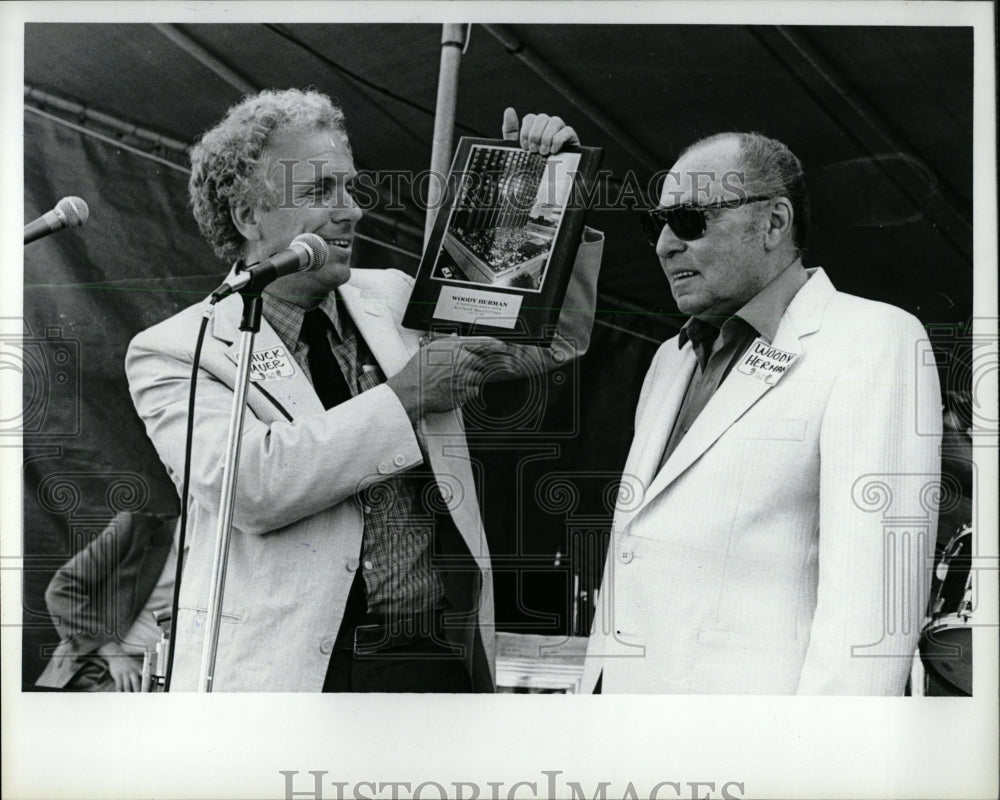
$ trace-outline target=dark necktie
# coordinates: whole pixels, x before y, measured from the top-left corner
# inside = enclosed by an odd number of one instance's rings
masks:
[[[305,314],[300,338],[310,346],[307,357],[314,388],[326,409],[349,400],[352,396],[340,366],[331,348],[329,335],[334,326],[320,308],[314,308]],[[341,631],[345,637],[353,633],[353,627],[361,623],[363,615],[367,612],[366,586],[360,568],[354,577],[345,608]]]
[[[320,308],[314,308],[305,314],[301,336],[302,341],[308,344],[308,363],[314,387],[326,410],[350,399],[352,395],[339,364],[332,351],[329,336],[333,326],[326,314]]]

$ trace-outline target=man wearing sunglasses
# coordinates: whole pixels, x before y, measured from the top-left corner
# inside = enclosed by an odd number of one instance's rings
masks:
[[[635,438],[628,458],[584,673],[584,691],[644,693],[897,695],[904,693],[927,596],[939,474],[940,392],[930,349],[920,321],[898,308],[839,293],[822,269],[804,269],[801,258],[808,226],[808,202],[800,163],[784,144],[758,134],[723,134],[700,141],[684,152],[667,177],[658,207],[643,220],[680,312],[691,315],[677,336],[661,346],[646,376],[635,418]]]

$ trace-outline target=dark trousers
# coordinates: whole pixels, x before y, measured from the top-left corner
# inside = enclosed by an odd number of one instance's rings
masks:
[[[106,659],[96,654],[90,654],[79,659],[79,668],[74,676],[66,685],[63,690],[69,692],[117,692],[114,681],[110,673]],[[141,658],[137,656],[132,657],[141,665]]]
[[[386,650],[373,654],[359,655],[348,649],[334,648],[322,692],[364,692],[471,693],[471,681],[460,656],[429,639],[424,642],[406,647]]]
[[[467,693],[473,691],[460,649],[448,644],[443,635],[437,617],[429,617],[409,626],[399,619],[374,617],[367,614],[363,580],[359,574],[353,583],[342,624],[329,664],[322,692],[401,692],[424,693]],[[401,636],[404,631],[413,634]]]

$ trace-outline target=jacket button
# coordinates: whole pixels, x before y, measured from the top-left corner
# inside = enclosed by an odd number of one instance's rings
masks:
[[[328,637],[324,638],[320,644],[320,651],[324,654],[328,654],[332,652],[334,645],[334,638]]]
[[[393,462],[396,466],[400,466],[400,467],[404,465],[406,460],[402,454],[398,454],[394,457]]]
[[[347,571],[352,572],[356,571],[360,564],[359,560],[356,558],[350,558],[346,563],[346,567]]]
[[[364,563],[364,568],[367,570],[372,570],[374,565],[372,561],[367,559]]]
[[[624,564],[628,564],[633,560],[634,556],[634,552],[630,550],[621,550],[618,555],[619,561]]]
[[[389,466],[387,462],[383,462],[378,465],[378,472],[381,474],[385,474],[389,472]]]

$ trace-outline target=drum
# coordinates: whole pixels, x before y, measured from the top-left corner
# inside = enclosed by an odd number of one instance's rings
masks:
[[[921,658],[926,670],[926,696],[972,696],[972,634],[973,588],[971,562],[972,527],[966,523],[947,543],[935,567],[927,616],[919,647]]]

